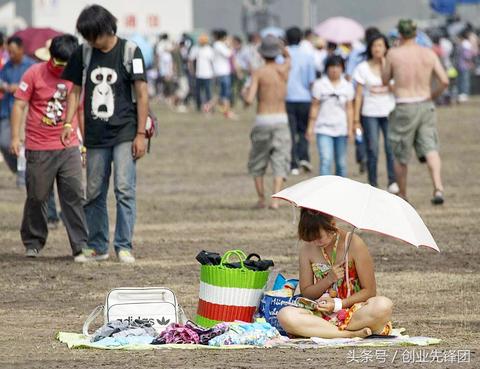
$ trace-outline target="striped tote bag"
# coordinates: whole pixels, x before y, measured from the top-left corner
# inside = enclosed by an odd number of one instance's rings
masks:
[[[243,262],[246,258],[245,252],[238,250],[232,250],[226,252],[223,256],[220,265],[202,265],[200,272],[200,282],[199,299],[196,320],[198,324],[204,327],[211,327],[220,322],[231,322],[237,320],[247,322],[251,322],[254,314],[260,302],[269,277],[269,271],[254,271],[249,269],[244,266]],[[223,264],[229,263],[232,256],[236,256],[240,262],[240,268],[229,268]]]

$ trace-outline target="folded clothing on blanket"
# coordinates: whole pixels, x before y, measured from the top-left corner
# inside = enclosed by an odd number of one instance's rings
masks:
[[[242,323],[238,322],[230,323],[228,331],[221,335],[210,340],[208,344],[212,346],[239,345],[245,345],[264,346],[269,341],[280,336],[280,334],[277,329],[270,325],[268,322],[261,322],[249,323]]]
[[[110,337],[119,337],[142,336],[150,336],[152,339],[157,336],[157,333],[150,322],[145,320],[137,319],[133,321],[127,321],[115,320],[107,323],[97,330],[94,334],[91,340],[92,342],[96,342],[104,339]]]
[[[220,323],[211,328],[207,329],[199,326],[191,321],[187,321],[184,325],[176,323],[170,324],[151,344],[197,344],[208,345],[209,340],[224,333],[228,330],[229,326],[227,323]]]

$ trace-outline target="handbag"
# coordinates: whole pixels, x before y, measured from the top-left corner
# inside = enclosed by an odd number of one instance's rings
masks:
[[[178,303],[175,293],[167,287],[156,287],[136,288],[132,287],[130,288],[117,288],[110,290],[106,297],[104,304],[96,307],[87,318],[84,323],[82,331],[85,336],[90,336],[89,331],[90,324],[103,312],[103,316],[104,324],[116,320],[133,322],[135,320],[139,320],[148,321],[159,334],[171,323],[185,323],[187,319],[182,308]]]

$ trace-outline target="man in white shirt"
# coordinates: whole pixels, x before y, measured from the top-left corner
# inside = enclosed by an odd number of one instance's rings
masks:
[[[211,105],[211,83],[214,76],[213,61],[214,63],[214,53],[213,49],[209,44],[209,37],[205,34],[201,34],[198,39],[198,46],[193,47],[190,52],[189,59],[192,65],[196,67],[191,69],[195,70],[195,87],[197,110],[200,111],[209,112]]]

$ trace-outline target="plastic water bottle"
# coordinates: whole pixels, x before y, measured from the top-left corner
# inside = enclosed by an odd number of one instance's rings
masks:
[[[20,148],[19,154],[17,158],[17,171],[19,172],[23,172],[27,169],[26,168],[25,148],[23,144]]]
[[[363,134],[361,129],[360,128],[356,128],[355,133],[355,139],[356,143],[362,143],[363,141]]]

